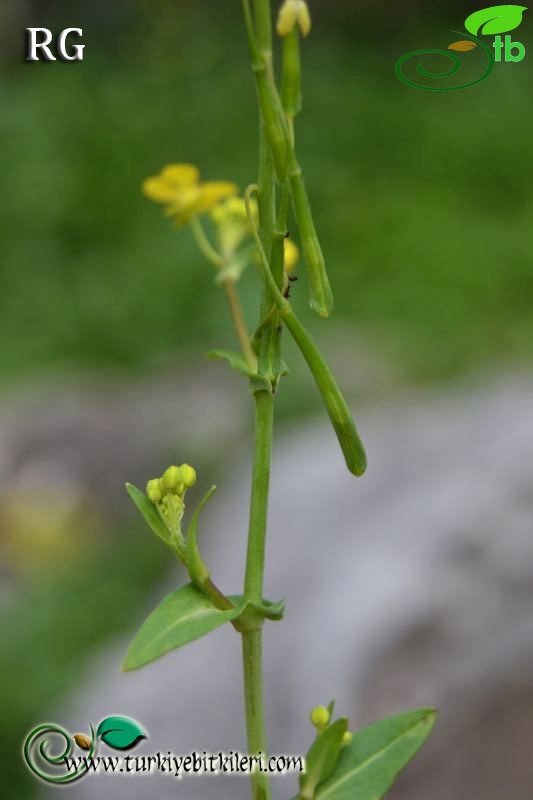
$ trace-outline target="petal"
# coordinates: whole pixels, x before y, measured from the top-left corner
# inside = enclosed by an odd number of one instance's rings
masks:
[[[201,191],[201,195],[198,201],[195,205],[195,213],[198,214],[204,213],[214,207],[220,200],[238,193],[238,188],[234,183],[222,181],[216,181],[212,182],[207,182],[200,185]]]
[[[168,184],[169,183],[159,176],[154,176],[144,180],[142,184],[142,191],[144,195],[155,202],[168,203],[174,200],[176,196],[176,188]]]
[[[295,0],[290,0],[283,4],[279,11],[276,28],[277,32],[280,37],[284,37],[291,33],[297,21],[298,15],[298,8],[294,1]]]
[[[300,5],[298,12],[298,23],[302,34],[305,38],[310,33],[311,27],[311,19],[309,10],[307,5],[304,1]]]
[[[197,184],[199,180],[199,171],[197,167],[191,164],[180,163],[166,165],[161,172],[161,178],[171,184],[178,186],[191,186]]]

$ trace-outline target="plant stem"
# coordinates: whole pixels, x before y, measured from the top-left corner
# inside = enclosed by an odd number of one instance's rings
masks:
[[[255,630],[242,633],[242,643],[246,721],[248,736],[248,749],[250,754],[261,753],[265,755],[267,750],[264,721],[264,708],[262,678],[262,630]],[[268,774],[259,772],[251,773],[252,795],[253,800],[270,800],[271,796]]]
[[[254,373],[257,369],[257,358],[252,348],[237,289],[233,281],[228,277],[221,282],[224,289],[235,331],[247,364]],[[198,247],[204,256],[218,269],[223,269],[225,265],[224,257],[215,249],[209,240],[199,219],[195,217],[191,222],[191,228]]]
[[[273,397],[269,392],[260,391],[255,394],[255,446],[251,494],[251,501],[246,569],[244,592],[246,599],[255,602],[262,602],[265,545],[271,452],[273,429]]]
[[[270,467],[273,431],[273,395],[266,391],[255,392],[255,440],[244,595],[247,600],[254,602],[262,602]],[[265,728],[262,670],[262,631],[260,627],[242,632],[244,688],[248,749],[250,754],[267,753],[267,740]],[[262,117],[260,123],[260,160],[258,181],[259,235],[265,252],[270,259],[276,212],[274,168],[271,150]],[[272,57],[271,0],[254,0],[254,19],[252,20],[249,0],[242,0],[248,37],[253,60],[260,54],[271,69]],[[257,771],[251,774],[252,800],[270,800],[271,792],[268,774]],[[264,320],[272,305],[269,286],[264,280],[260,319]],[[263,343],[258,372],[262,375],[265,363],[270,361]]]
[[[254,373],[257,371],[257,358],[252,348],[250,338],[242,311],[239,295],[234,283],[231,279],[224,279],[222,283],[226,296],[235,331],[245,358],[248,365]]]
[[[244,591],[245,598],[253,602],[261,602],[263,593],[263,581],[268,497],[273,426],[273,396],[265,390],[255,393],[255,445],[251,495],[251,505],[245,582]],[[248,749],[250,754],[267,753],[267,744],[264,719],[264,707],[262,673],[262,630],[258,628],[243,632],[242,639],[244,681]],[[260,772],[254,772],[251,776],[253,800],[268,800],[271,796],[268,775]]]
[[[224,267],[224,260],[222,256],[213,246],[209,240],[202,225],[198,217],[194,217],[190,223],[192,232],[197,245],[200,250],[207,260],[217,268],[220,269]]]

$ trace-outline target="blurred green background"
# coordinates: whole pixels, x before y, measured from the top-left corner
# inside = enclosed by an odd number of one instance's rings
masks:
[[[239,2],[144,0],[112,3],[12,2],[0,11],[1,74],[0,223],[2,254],[0,305],[0,374],[6,390],[49,372],[105,371],[116,376],[141,375],[177,362],[199,361],[207,348],[231,346],[231,330],[210,270],[195,249],[188,231],[177,232],[140,193],[141,180],[171,161],[198,163],[205,178],[236,180],[243,188],[256,177],[257,116]],[[430,2],[312,2],[314,31],[305,45],[304,111],[297,125],[298,145],[336,297],[335,314],[328,325],[311,318],[300,282],[293,300],[327,350],[358,348],[404,383],[442,382],[475,372],[498,371],[528,362],[533,348],[533,225],[533,138],[525,116],[531,114],[533,55],[518,64],[499,64],[486,82],[466,91],[436,93],[412,90],[394,77],[394,63],[405,52],[424,47],[447,47],[475,5],[454,2],[439,10]],[[92,648],[130,624],[135,605],[124,605],[135,582],[138,607],[163,568],[164,555],[140,538],[122,559],[119,577],[112,566],[119,536],[109,546],[97,549],[73,578],[42,575],[23,580],[5,602],[0,670],[7,693],[0,722],[0,752],[6,760],[3,777],[16,797],[29,796],[36,786],[19,767],[18,750],[23,734],[63,692],[76,686],[76,673]],[[86,59],[81,63],[26,64],[22,57],[24,26],[83,27]],[[280,413],[294,416],[296,409],[318,407],[297,367],[292,385],[280,393]],[[242,288],[250,325],[255,319],[256,275],[248,274]],[[372,395],[373,387],[358,381],[358,363],[348,362],[346,380],[357,396]],[[98,622],[100,610],[117,608],[105,630]],[[76,608],[76,623],[64,621],[64,606]],[[517,38],[529,46],[529,27],[525,21]],[[466,54],[475,70],[482,54]],[[96,574],[102,591],[92,592]]]

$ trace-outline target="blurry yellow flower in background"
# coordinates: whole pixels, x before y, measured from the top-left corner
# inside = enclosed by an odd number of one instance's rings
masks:
[[[177,226],[183,226],[189,223],[193,218],[210,210],[222,200],[237,193],[238,187],[233,183],[225,181],[219,181],[201,182],[199,171],[193,164],[171,164],[164,167],[157,176],[149,177],[143,182],[142,189],[143,193],[150,199],[166,206],[166,214],[172,218]]]

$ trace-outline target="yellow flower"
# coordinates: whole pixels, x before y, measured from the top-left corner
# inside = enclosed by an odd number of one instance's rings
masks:
[[[142,185],[142,191],[149,199],[165,205],[167,215],[173,218],[177,226],[182,226],[187,224],[196,216],[203,214],[217,205],[221,200],[237,193],[238,189],[236,185],[227,181],[200,182],[199,170],[193,165],[187,164],[171,164],[164,167],[159,175],[147,178]]]
[[[311,29],[311,19],[307,3],[303,0],[285,0],[279,11],[277,22],[277,34],[282,37],[289,35],[298,23],[302,34],[305,38],[309,33]]]
[[[292,272],[295,266],[299,259],[299,250],[292,240],[287,237],[284,241],[284,266],[285,272],[289,273]]]

